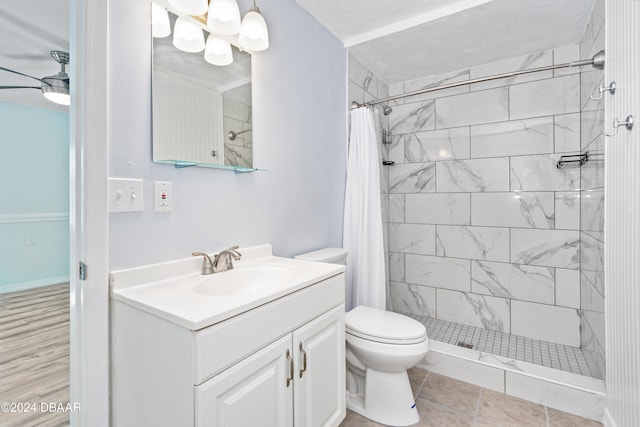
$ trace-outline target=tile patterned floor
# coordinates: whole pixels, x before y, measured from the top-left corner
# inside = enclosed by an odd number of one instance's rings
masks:
[[[468,343],[473,345],[473,349],[484,352],[555,369],[589,377],[592,377],[582,352],[579,348],[493,331],[448,321],[410,314],[404,314],[423,323],[427,329],[427,333],[430,339],[450,344],[456,345],[460,342]]]
[[[416,427],[521,427],[535,426],[544,427],[602,427],[601,423],[583,418],[530,402],[433,373],[414,367],[409,372],[412,388],[416,396],[417,409],[420,415],[420,422]],[[346,418],[339,427],[370,427],[383,426],[348,410]]]

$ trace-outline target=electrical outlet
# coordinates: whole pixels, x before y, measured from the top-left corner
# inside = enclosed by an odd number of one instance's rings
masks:
[[[26,246],[36,246],[38,242],[38,238],[37,235],[28,235],[26,239]]]
[[[156,181],[154,184],[154,212],[171,212],[173,203],[172,184],[171,182],[166,182]]]
[[[144,210],[143,187],[143,179],[129,179],[109,178],[109,212],[140,212]]]

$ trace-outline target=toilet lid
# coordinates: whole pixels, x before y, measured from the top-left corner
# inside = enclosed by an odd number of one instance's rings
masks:
[[[358,306],[345,314],[345,324],[346,332],[369,340],[387,343],[410,344],[421,342],[426,339],[426,329],[424,325],[417,321],[406,316],[396,313],[364,306]]]
[[[298,255],[293,258],[305,260],[321,262],[330,263],[343,260],[346,258],[347,252],[345,249],[339,248],[324,248],[318,250]]]

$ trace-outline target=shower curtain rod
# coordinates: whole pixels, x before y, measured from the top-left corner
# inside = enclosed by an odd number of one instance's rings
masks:
[[[597,69],[603,69],[605,62],[605,51],[601,50],[593,56],[593,58],[555,65],[548,66],[500,74],[459,82],[447,84],[429,88],[422,89],[399,95],[392,96],[363,103],[359,103],[354,100],[351,109],[360,107],[371,106],[402,98],[413,96],[426,93],[444,89],[452,88],[465,85],[512,77],[520,75],[557,69],[590,65]]]

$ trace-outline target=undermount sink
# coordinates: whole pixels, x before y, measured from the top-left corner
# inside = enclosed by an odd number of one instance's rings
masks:
[[[199,277],[194,287],[195,292],[201,294],[215,296],[230,296],[255,292],[264,290],[274,286],[278,286],[291,280],[294,274],[294,269],[286,266],[274,265],[262,265],[258,266],[239,268],[206,276]]]

